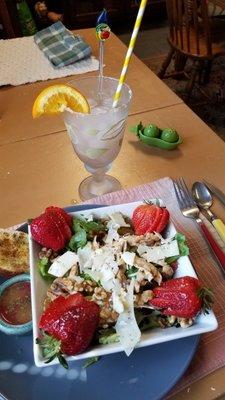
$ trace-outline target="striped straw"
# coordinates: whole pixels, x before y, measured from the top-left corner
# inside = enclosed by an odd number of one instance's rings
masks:
[[[142,0],[140,4],[140,5],[136,20],[132,34],[127,52],[125,59],[120,77],[118,86],[115,94],[114,97],[113,107],[116,107],[120,98],[122,86],[125,80],[126,75],[131,56],[135,45],[138,33],[146,6],[148,0]]]

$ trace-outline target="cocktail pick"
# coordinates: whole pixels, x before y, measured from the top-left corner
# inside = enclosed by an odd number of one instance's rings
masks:
[[[103,10],[98,17],[96,23],[96,35],[99,41],[99,94],[103,93],[102,92],[103,75],[104,57],[104,42],[109,38],[111,31],[111,30],[108,24],[107,11],[108,10],[104,9]]]

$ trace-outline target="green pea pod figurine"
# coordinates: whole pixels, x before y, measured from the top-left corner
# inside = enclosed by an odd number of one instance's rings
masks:
[[[131,132],[136,134],[140,141],[149,146],[156,147],[167,150],[171,150],[175,149],[178,145],[182,143],[182,139],[175,130],[170,128],[166,128],[162,130],[154,124],[150,124],[144,127],[141,121],[139,124],[130,128]]]

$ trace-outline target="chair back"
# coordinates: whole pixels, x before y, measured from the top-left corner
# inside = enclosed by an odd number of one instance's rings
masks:
[[[169,25],[169,37],[168,39],[171,46],[185,54],[185,55],[197,57],[210,57],[212,53],[211,31],[210,26],[210,18],[208,14],[207,0],[166,0]]]

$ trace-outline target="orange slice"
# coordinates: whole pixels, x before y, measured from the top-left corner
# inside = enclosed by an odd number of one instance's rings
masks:
[[[61,84],[57,84],[48,87],[41,92],[36,99],[33,106],[32,113],[33,118],[36,118],[42,115],[52,115],[57,114],[63,112],[66,108],[70,108],[73,111],[80,113],[90,113],[90,107],[86,98],[77,90],[67,85]]]

